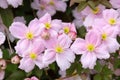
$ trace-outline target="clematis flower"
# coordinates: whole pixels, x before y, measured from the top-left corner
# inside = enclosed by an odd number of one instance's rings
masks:
[[[16,47],[15,48],[18,53],[20,54],[22,54],[18,52],[22,52],[28,48],[29,46],[35,44],[33,43],[37,43],[35,42],[40,40],[37,40],[40,38],[38,38],[40,35],[41,29],[40,28],[41,24],[40,24],[38,19],[36,19],[32,20],[29,24],[28,27],[24,26],[26,25],[20,22],[13,22],[9,29],[12,35],[17,38],[20,39],[18,42]]]
[[[101,18],[102,16],[102,11],[106,8],[102,5],[98,5],[95,9],[97,10],[93,10],[89,7],[86,7],[82,12],[83,15],[86,15],[86,17],[83,23],[87,30],[92,29],[90,28],[94,26],[92,26],[96,18]]]
[[[67,35],[73,40],[76,38],[77,34],[76,29],[74,23],[62,23],[63,26],[59,33],[62,34],[63,34],[63,33]]]
[[[13,0],[15,1],[11,0],[0,0],[0,7],[4,9],[8,8],[8,5],[12,5],[15,9],[16,8],[20,5],[22,5],[23,0]]]
[[[23,80],[40,80],[36,77],[34,76],[30,78],[26,78]]]
[[[120,24],[120,20],[119,13],[118,14],[117,10],[111,9],[107,9],[105,10],[104,10],[102,14],[103,14],[103,17],[99,19],[96,19],[93,25],[94,26],[101,27],[103,27],[108,26],[106,27],[110,26],[108,27],[114,29],[114,32],[117,32],[118,35],[120,31],[119,29],[120,27],[119,28]]]
[[[107,51],[105,46],[101,45],[101,40],[100,35],[96,32],[92,30],[93,31],[90,31],[86,34],[85,39],[86,40],[79,38],[78,37],[72,45],[71,48],[76,54],[82,54],[80,61],[81,61],[83,69],[84,68],[86,68],[93,69],[96,64],[97,57],[99,59],[106,59],[110,57],[109,53],[107,52],[109,51]]]
[[[44,46],[43,48],[42,43],[40,44],[36,43],[36,45],[32,46],[26,51],[23,53],[24,55],[20,61],[20,63],[19,68],[25,71],[25,72],[29,72],[33,70],[35,66],[35,65],[39,67],[41,69],[45,67],[45,63],[44,65],[43,60],[42,56],[43,58],[43,53],[42,53],[44,50]]]
[[[43,57],[43,61],[48,64],[50,64],[54,62],[55,61],[56,61],[58,66],[59,66],[61,70],[65,70],[69,68],[72,62],[74,62],[75,56],[75,55],[69,47],[71,46],[69,45],[73,42],[71,40],[67,35],[63,34],[64,35],[61,35],[57,38],[59,39],[54,40],[54,44],[51,45],[51,47],[48,47],[47,50],[46,49]]]
[[[111,53],[112,53],[116,51],[117,49],[118,51],[120,46],[116,39],[117,33],[114,32],[114,29],[110,28],[106,26],[106,27],[101,28],[99,27],[96,29],[95,30],[100,34],[102,41],[102,43],[105,47],[106,45],[106,47],[110,54]]]
[[[35,2],[31,3],[31,7],[34,9],[39,10],[37,11],[37,15],[39,18],[42,17],[45,13],[49,13],[52,17],[56,12],[56,10],[60,11],[65,12],[67,6],[65,2],[64,1],[56,0],[35,0],[33,1]]]

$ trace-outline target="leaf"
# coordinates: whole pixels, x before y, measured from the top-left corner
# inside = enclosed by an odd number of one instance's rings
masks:
[[[5,26],[9,27],[13,21],[13,14],[11,9],[9,8],[7,9],[0,9],[0,14],[2,18],[3,22],[5,25]]]
[[[71,0],[70,2],[70,6],[71,6],[75,3],[80,3],[82,1],[87,1],[85,0]]]
[[[76,69],[78,74],[81,74],[82,70],[82,64],[78,63],[77,64]]]
[[[25,76],[25,73],[22,71],[16,71],[10,75],[6,80],[24,80]]]
[[[75,72],[76,67],[76,63],[72,63],[70,68],[66,70],[67,75],[69,75],[73,74],[74,70]]]
[[[99,72],[101,72],[103,67],[98,61],[97,61],[96,65],[94,69]]]
[[[94,2],[92,1],[88,1],[88,3],[89,7],[93,10],[96,10],[96,7]]]
[[[107,0],[101,0],[100,3],[105,6],[109,8],[113,8],[112,7],[111,3]]]
[[[85,9],[87,5],[87,2],[86,1],[82,1],[82,3],[81,1],[77,7],[77,9],[80,13],[83,9]]]
[[[94,77],[94,80],[102,80],[102,76],[100,74],[96,74]]]

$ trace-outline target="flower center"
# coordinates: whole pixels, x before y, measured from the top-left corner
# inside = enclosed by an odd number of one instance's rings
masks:
[[[106,32],[105,34],[104,32],[102,35],[102,40],[106,40],[107,36]]]
[[[45,6],[41,5],[40,4],[40,9],[43,10],[45,9]]]
[[[56,45],[55,50],[57,53],[62,53],[64,51],[62,47],[61,46],[57,46]]]
[[[70,31],[69,27],[64,27],[64,33],[68,34]]]
[[[95,9],[96,10],[92,10],[93,14],[96,14],[100,12],[100,10],[97,6]]]
[[[46,29],[50,29],[51,27],[50,23],[45,23],[45,27]]]
[[[111,25],[115,25],[116,24],[116,20],[112,18],[110,19],[109,19],[108,23]]]
[[[87,49],[89,52],[93,52],[95,50],[95,46],[93,44],[89,44],[87,45]]]
[[[29,55],[31,59],[35,60],[37,58],[37,54],[36,54],[32,52],[33,53],[29,53],[31,54]]]
[[[54,4],[53,0],[52,0],[48,3],[51,5],[55,5]]]
[[[32,32],[28,32],[26,35],[26,38],[30,40],[33,39],[34,36]]]

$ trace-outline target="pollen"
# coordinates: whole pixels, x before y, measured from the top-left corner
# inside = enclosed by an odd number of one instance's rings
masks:
[[[62,47],[61,46],[57,46],[56,45],[55,50],[57,53],[62,53],[64,51]]]
[[[87,49],[89,52],[93,52],[95,50],[95,46],[93,44],[89,44],[87,45]]]
[[[107,36],[106,32],[105,34],[104,32],[102,35],[102,40],[106,40]]]
[[[35,60],[37,58],[37,54],[36,54],[32,52],[33,53],[29,53],[31,54],[29,55],[31,59]]]
[[[68,34],[70,31],[69,27],[64,27],[64,33]]]
[[[46,29],[50,29],[51,27],[50,23],[45,23],[45,27]]]
[[[116,20],[112,18],[110,19],[109,19],[108,23],[111,25],[115,25],[116,24]]]
[[[26,35],[26,38],[30,40],[33,39],[34,36],[32,32],[28,32]]]
[[[98,14],[100,11],[101,10],[97,7],[96,6],[95,10],[92,10],[93,14]]]

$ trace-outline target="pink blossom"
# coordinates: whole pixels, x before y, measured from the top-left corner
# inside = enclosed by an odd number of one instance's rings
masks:
[[[65,12],[67,6],[65,2],[58,0],[34,0],[33,4],[32,2],[31,4],[32,8],[38,10],[37,15],[39,18],[43,16],[45,13],[49,13],[51,16],[55,14],[57,9],[59,11]]]
[[[76,29],[74,23],[62,23],[63,26],[59,33],[62,34],[63,34],[63,33],[67,35],[73,40],[76,38],[77,34]]]
[[[42,43],[40,44],[36,43],[36,45],[32,46],[27,50],[23,53],[24,55],[20,61],[20,63],[19,68],[23,70],[25,70],[25,72],[29,72],[34,69],[35,65],[36,65],[41,69],[45,67],[45,63],[44,65],[42,58],[43,60],[43,56],[42,52],[44,51],[44,46],[43,48]]]
[[[14,22],[21,22],[25,24],[26,24],[26,22],[23,16],[18,16],[14,18]]]
[[[23,80],[40,80],[36,77],[34,76],[30,78],[26,78]]]
[[[29,23],[28,27],[25,26],[25,24],[18,22],[13,22],[9,29],[12,35],[17,38],[20,39],[18,42],[16,47],[15,48],[18,53],[20,54],[22,54],[18,52],[22,52],[27,49],[28,49],[29,46],[32,45],[38,41],[40,41],[39,38],[41,30],[40,28],[41,24],[40,24],[38,19],[35,19],[33,20]]]
[[[106,8],[104,6],[100,5],[96,7],[96,10],[92,10],[91,8],[87,7],[82,11],[82,14],[87,16],[86,17],[83,24],[84,24],[84,25],[89,31],[89,26],[90,28],[93,24],[96,18],[101,18],[102,16],[102,11]]]
[[[51,47],[47,48],[47,51],[46,49],[43,57],[43,61],[48,64],[50,64],[54,62],[55,61],[56,61],[58,66],[59,66],[61,70],[65,70],[69,68],[72,62],[73,64],[75,57],[75,56],[71,49],[69,48],[72,41],[71,40],[67,35],[63,34],[64,35],[61,35],[57,38],[59,39],[54,40],[54,44],[51,45]]]
[[[8,5],[7,0],[0,0],[0,7],[4,9],[8,8]]]
[[[5,71],[1,70],[0,71],[0,80],[3,80],[5,75]]]
[[[20,5],[22,5],[23,0],[7,0],[8,4],[14,6],[12,7],[16,8]]]
[[[114,32],[117,32],[118,35],[120,31],[119,29],[120,27],[119,28],[120,24],[120,20],[119,13],[115,10],[111,9],[107,9],[105,10],[104,10],[102,14],[103,14],[103,17],[99,19],[96,19],[93,25],[94,26],[101,27],[103,27],[108,26],[106,27],[110,26],[108,27],[114,29]]]
[[[112,3],[113,8],[120,8],[120,1],[118,0],[110,0],[111,5]]]
[[[109,51],[107,51],[105,46],[101,45],[101,40],[100,35],[96,32],[92,30],[93,31],[90,31],[86,34],[85,39],[86,40],[79,38],[78,37],[72,45],[71,48],[76,54],[82,54],[80,61],[81,61],[83,69],[84,68],[86,68],[93,69],[96,64],[97,57],[99,59],[106,59],[110,57],[109,53],[107,52]]]
[[[102,43],[105,47],[106,45],[107,50],[111,53],[112,53],[119,49],[120,46],[116,39],[117,33],[116,31],[115,33],[113,28],[110,28],[106,26],[106,27],[101,28],[99,27],[95,30],[100,34],[102,41]]]
[[[5,39],[5,35],[1,32],[0,33],[0,45],[4,43]]]

